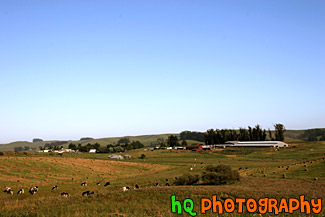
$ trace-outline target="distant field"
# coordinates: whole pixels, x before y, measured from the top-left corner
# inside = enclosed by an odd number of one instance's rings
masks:
[[[133,157],[127,160],[110,160],[107,154],[93,154],[85,153],[75,154],[65,153],[61,156],[56,154],[28,152],[4,152],[4,156],[0,156],[0,186],[3,191],[6,185],[12,187],[16,192],[21,188],[27,189],[34,185],[38,185],[40,190],[36,195],[32,195],[27,192],[23,195],[0,193],[0,216],[141,216],[178,216],[170,212],[170,196],[175,193],[179,199],[192,198],[196,204],[195,211],[199,211],[198,205],[201,197],[211,197],[214,193],[220,197],[251,197],[255,198],[268,197],[297,197],[302,194],[309,198],[324,198],[325,192],[325,142],[297,142],[292,144],[291,148],[281,149],[277,151],[271,148],[233,148],[208,152],[201,152],[166,150],[152,151],[141,149],[126,152]],[[219,164],[228,165],[237,170],[241,167],[241,181],[232,185],[216,186],[173,186],[174,179],[185,173],[200,174],[207,165],[217,165]],[[140,185],[140,189],[122,193],[122,186],[134,187],[135,183]],[[95,195],[88,197],[82,197],[81,193],[86,190],[94,191]],[[72,197],[66,198],[60,197],[61,192],[69,192]],[[53,185],[59,185],[58,191],[50,191]],[[87,188],[79,185],[84,181],[88,182]],[[111,185],[107,187],[102,186],[106,181],[110,181]],[[140,159],[141,154],[146,154],[146,159]],[[154,186],[156,182],[161,183],[161,187]],[[209,213],[203,216],[216,216],[215,214]],[[317,216],[325,216],[325,211],[323,207],[323,213]],[[96,185],[98,181],[102,182],[101,186]],[[253,216],[246,213],[241,216]],[[164,186],[168,182],[171,186]],[[285,173],[287,178],[282,178]],[[302,216],[295,214],[292,216]]]

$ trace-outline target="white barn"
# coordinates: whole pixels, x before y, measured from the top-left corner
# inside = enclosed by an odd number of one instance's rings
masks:
[[[288,144],[281,141],[230,141],[225,144],[222,146],[229,147],[291,147]]]

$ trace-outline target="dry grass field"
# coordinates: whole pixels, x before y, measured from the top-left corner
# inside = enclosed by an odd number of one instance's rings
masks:
[[[14,195],[0,192],[0,216],[178,216],[171,213],[170,196],[175,194],[178,199],[192,198],[195,203],[194,210],[201,216],[218,216],[210,211],[204,215],[199,214],[199,202],[202,197],[211,198],[213,194],[221,198],[251,197],[256,199],[264,197],[286,198],[295,197],[304,194],[307,199],[314,198],[325,198],[325,142],[300,142],[291,144],[292,148],[276,150],[268,148],[228,149],[200,153],[188,151],[162,150],[157,151],[133,150],[128,152],[133,158],[126,160],[109,160],[108,154],[90,154],[86,153],[55,155],[46,153],[22,152],[5,152],[0,158],[0,184],[2,191],[9,185],[14,191]],[[185,173],[200,174],[207,165],[217,165],[219,164],[229,165],[234,169],[244,168],[240,172],[241,180],[231,185],[211,186],[204,185],[186,186],[173,186],[174,179]],[[39,186],[39,191],[34,195],[28,194],[28,189],[35,185]],[[94,191],[93,195],[84,198],[81,193],[87,190]],[[59,195],[63,192],[68,192],[71,196],[65,199]],[[25,188],[25,194],[19,196],[17,192],[21,188]],[[126,192],[121,191],[123,186],[128,186],[132,189]],[[259,214],[244,213],[240,216],[259,216]],[[58,185],[58,190],[51,191],[53,185]],[[323,199],[323,210],[321,214],[314,216],[325,216]],[[136,183],[141,189],[132,190]],[[142,154],[146,154],[145,160],[138,157]],[[80,186],[85,180],[89,184],[86,186]],[[111,184],[108,187],[103,186],[108,180]],[[225,214],[222,216],[235,216],[240,214]],[[291,216],[304,216],[299,213],[295,213]],[[160,188],[155,186],[156,182],[161,184]],[[164,186],[167,182],[172,186]],[[102,185],[96,185],[99,181]],[[190,216],[183,213],[182,216]],[[284,179],[282,174],[286,174]]]

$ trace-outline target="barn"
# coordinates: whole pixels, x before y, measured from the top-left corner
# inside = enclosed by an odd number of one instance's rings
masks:
[[[221,146],[228,147],[291,147],[288,144],[281,141],[229,141],[224,144]]]

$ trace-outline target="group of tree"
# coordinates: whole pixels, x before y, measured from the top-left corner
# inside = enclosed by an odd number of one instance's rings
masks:
[[[176,185],[192,185],[197,184],[212,185],[216,185],[231,184],[240,180],[240,178],[239,174],[237,170],[233,170],[228,166],[220,164],[216,166],[210,165],[205,168],[205,172],[204,170],[201,175],[196,174],[196,175],[189,174],[185,174],[179,177],[174,183]]]
[[[284,135],[285,129],[284,125],[280,124],[275,124],[274,126],[275,130],[274,131],[275,136],[274,138],[270,129],[268,130],[268,134],[266,130],[261,128],[259,124],[252,128],[249,125],[248,129],[244,128],[240,128],[239,130],[229,129],[224,129],[218,130],[220,129],[213,130],[215,129],[206,130],[208,131],[204,134],[205,138],[205,144],[209,145],[214,144],[222,144],[226,142],[227,141],[265,141],[267,140],[284,141]]]
[[[83,137],[79,139],[81,140],[79,141],[92,140],[94,139],[91,137]]]
[[[44,149],[52,149],[58,146],[61,146],[67,143],[67,141],[53,141],[55,142],[47,143],[44,145]]]
[[[124,152],[128,150],[135,149],[143,148],[144,146],[141,142],[137,141],[133,141],[129,143],[120,143],[117,145],[109,144],[106,146],[102,146],[98,143],[97,142],[93,144],[89,143],[85,145],[79,144],[78,145],[71,143],[69,144],[68,148],[73,150],[77,150],[81,152],[89,152],[90,149],[96,149],[96,152],[101,153],[111,153]]]
[[[180,134],[180,140],[193,140],[203,142],[205,141],[205,134],[201,132],[191,131],[182,131]]]
[[[39,138],[34,138],[32,142],[34,143],[37,142],[42,142],[43,140]]]

